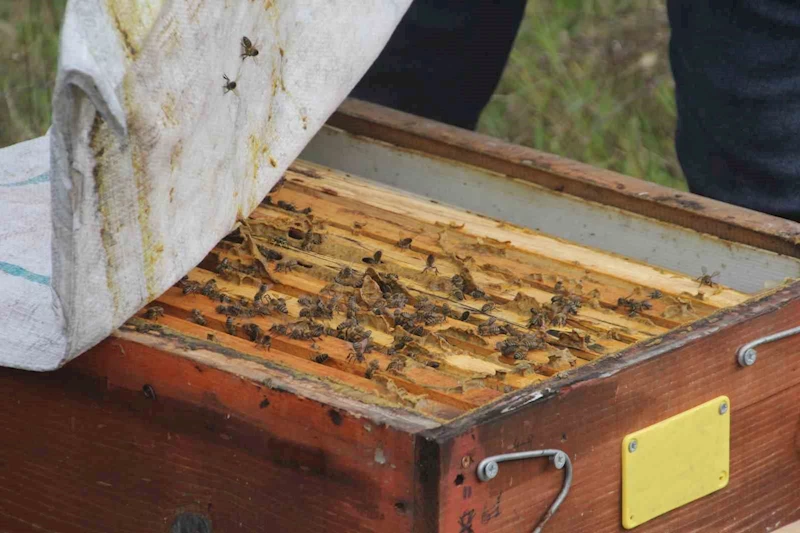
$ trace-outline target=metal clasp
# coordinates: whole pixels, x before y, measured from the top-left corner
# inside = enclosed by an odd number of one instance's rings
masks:
[[[549,457],[553,465],[558,469],[566,467],[562,489],[550,507],[535,528],[533,533],[541,533],[545,524],[555,513],[565,499],[571,486],[572,478],[572,464],[567,454],[560,450],[548,449],[504,454],[487,457],[480,462],[477,467],[477,476],[482,481],[488,481],[496,477],[499,471],[499,463],[509,461],[541,457]]]
[[[800,326],[759,338],[740,347],[737,352],[737,359],[740,366],[744,367],[751,366],[756,362],[757,354],[756,347],[763,344],[773,342],[793,335],[800,334]]]

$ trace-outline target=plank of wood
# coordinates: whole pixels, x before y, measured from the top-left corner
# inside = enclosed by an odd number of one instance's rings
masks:
[[[409,531],[414,461],[412,436],[387,425],[245,379],[233,373],[120,339],[110,339],[54,373],[37,373],[0,369],[0,384],[9,400],[0,412],[0,480],[0,530],[19,532],[46,531],[66,533],[134,533],[171,530],[181,513],[192,513],[211,522],[215,531],[260,532],[267,523],[276,531],[299,532],[356,531]],[[142,393],[144,384],[155,392],[155,399]]]
[[[319,190],[329,188],[337,191],[339,197],[346,197],[390,211],[411,216],[432,224],[443,220],[449,223],[463,226],[464,232],[502,242],[511,239],[513,246],[535,254],[546,253],[551,259],[567,263],[577,262],[588,269],[601,272],[667,292],[676,293],[697,291],[698,283],[690,277],[599,251],[576,245],[563,240],[545,236],[536,232],[437,204],[406,194],[402,194],[402,202],[398,201],[399,191],[350,176],[344,177],[329,169],[309,163],[297,162],[294,166],[300,170],[309,169],[320,179],[302,180],[303,185]],[[719,293],[707,295],[706,301],[725,307],[745,301],[750,296],[723,288]]]
[[[736,242],[794,257],[800,257],[800,225],[794,222],[688,193],[682,192],[536,150],[371,103],[350,98],[345,101],[327,122],[331,126],[378,141],[388,142],[395,146],[457,161],[460,165],[472,165],[540,185],[559,192],[643,215]]]

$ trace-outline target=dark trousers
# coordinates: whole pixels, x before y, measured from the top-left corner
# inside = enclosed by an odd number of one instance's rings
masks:
[[[670,56],[675,81],[678,118],[675,147],[691,191],[711,198],[800,221],[800,0],[667,0],[672,33]],[[526,0],[415,0],[383,52],[353,92],[351,96],[472,130],[499,80],[524,12]]]

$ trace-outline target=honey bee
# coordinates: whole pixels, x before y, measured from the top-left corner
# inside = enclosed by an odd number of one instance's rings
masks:
[[[471,297],[477,299],[481,299],[485,297],[485,292],[479,289],[474,289],[470,294]]]
[[[271,336],[267,335],[264,335],[258,342],[259,346],[268,350],[266,351],[271,351]]]
[[[180,281],[178,285],[182,288],[182,294],[187,295],[200,292],[201,290],[201,284],[197,281],[193,281],[188,279],[188,277],[186,277]]]
[[[659,290],[653,290],[648,295],[650,299],[659,299],[663,297],[663,293]]]
[[[207,323],[200,310],[194,308],[191,312],[190,320],[198,325],[205,326]]]
[[[329,358],[329,355],[326,353],[319,353],[321,354],[317,354],[313,357],[313,361],[320,364],[324,364]]]
[[[407,295],[397,292],[399,293],[394,293],[388,298],[386,308],[404,308],[408,301]]]
[[[397,356],[392,359],[387,366],[385,371],[397,374],[401,373],[404,369],[406,365],[405,359],[401,356]]]
[[[303,250],[310,250],[312,246],[321,244],[323,240],[322,235],[313,231],[313,229],[309,229],[308,231],[304,233],[302,242],[300,248]]]
[[[286,335],[288,331],[287,325],[283,324],[273,324],[269,331],[272,333],[279,335]]]
[[[502,330],[501,326],[496,323],[496,317],[490,317],[487,321],[478,325],[478,334],[482,336],[488,336],[501,334]]]
[[[233,319],[231,316],[227,316],[225,327],[228,334],[236,336],[237,332],[237,326],[233,323]]]
[[[352,348],[347,357],[347,361],[350,362],[354,361],[360,363],[365,362],[364,347],[362,343],[358,342],[354,342],[351,344]]]
[[[554,292],[558,294],[567,294],[568,292],[566,288],[564,286],[563,282],[559,280],[555,283],[554,288]]]
[[[253,298],[254,303],[261,303],[262,300],[268,289],[268,288],[267,284],[262,283],[259,288],[259,289]]]
[[[259,251],[262,255],[267,261],[278,261],[282,260],[283,256],[278,252],[259,244],[257,247]]]
[[[487,303],[482,306],[480,311],[483,313],[488,313],[492,311],[495,307],[495,304],[492,302],[488,302],[490,303]]]
[[[426,364],[426,366],[436,369],[439,368],[440,364],[439,362],[435,361],[427,361]]]
[[[288,273],[294,271],[299,265],[299,261],[292,259],[276,263],[275,270],[277,272],[283,272]]]
[[[255,57],[259,55],[259,51],[252,43],[248,37],[243,36],[241,40],[242,52],[241,57],[243,61],[248,57]]]
[[[296,206],[293,203],[287,202],[283,200],[279,200],[276,205],[280,208],[290,212],[296,212],[297,210]]]
[[[233,81],[229,79],[227,75],[223,74],[223,77],[225,81],[225,83],[223,86],[223,94],[224,94],[230,91],[234,91],[236,89],[237,85],[236,81]]]
[[[371,360],[365,372],[365,377],[368,379],[372,379],[376,371],[380,370],[380,364],[378,360]]]
[[[156,320],[164,315],[164,308],[160,306],[150,306],[145,313],[145,318],[152,320]]]
[[[464,292],[460,289],[457,288],[452,291],[451,292],[451,296],[457,300],[462,301],[465,299]]]
[[[215,271],[218,274],[222,274],[232,269],[230,262],[228,258],[223,258],[221,262],[216,266]]]
[[[565,312],[561,311],[552,314],[550,318],[550,325],[557,327],[562,327],[567,324],[568,316]]]
[[[261,336],[262,332],[260,327],[256,324],[252,323],[248,323],[243,326],[243,329],[248,336],[252,342],[257,342]]]
[[[281,314],[288,314],[288,308],[285,299],[281,297],[282,298],[272,299],[270,301],[270,305]]]
[[[381,264],[382,252],[383,251],[379,250],[374,253],[372,257],[368,257],[362,258],[362,262],[369,264]]]
[[[470,315],[470,312],[468,311],[464,311],[458,318],[458,320],[465,322],[469,319]]]
[[[396,244],[399,248],[404,249],[410,249],[412,241],[412,238],[408,237],[409,238],[404,238],[399,240]]]
[[[426,259],[426,265],[422,271],[424,273],[429,271],[433,271],[437,274],[439,273],[438,269],[435,265],[435,257],[433,254],[429,254]]]
[[[701,267],[702,275],[694,279],[698,282],[698,287],[704,286],[715,287],[719,285],[712,279],[720,275],[720,271],[716,271],[709,275],[705,266]]]
[[[534,328],[539,328],[544,327],[547,321],[547,313],[543,310],[538,308],[530,307],[531,317],[528,321],[527,326],[529,329]]]
[[[465,282],[463,277],[458,274],[456,274],[451,277],[451,280],[450,280],[455,288],[463,290]]]

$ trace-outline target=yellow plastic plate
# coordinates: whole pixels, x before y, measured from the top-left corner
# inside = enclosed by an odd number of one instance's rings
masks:
[[[622,442],[622,525],[627,529],[632,529],[656,517],[725,487],[729,480],[730,420],[730,401],[725,395],[646,428],[627,435]]]

